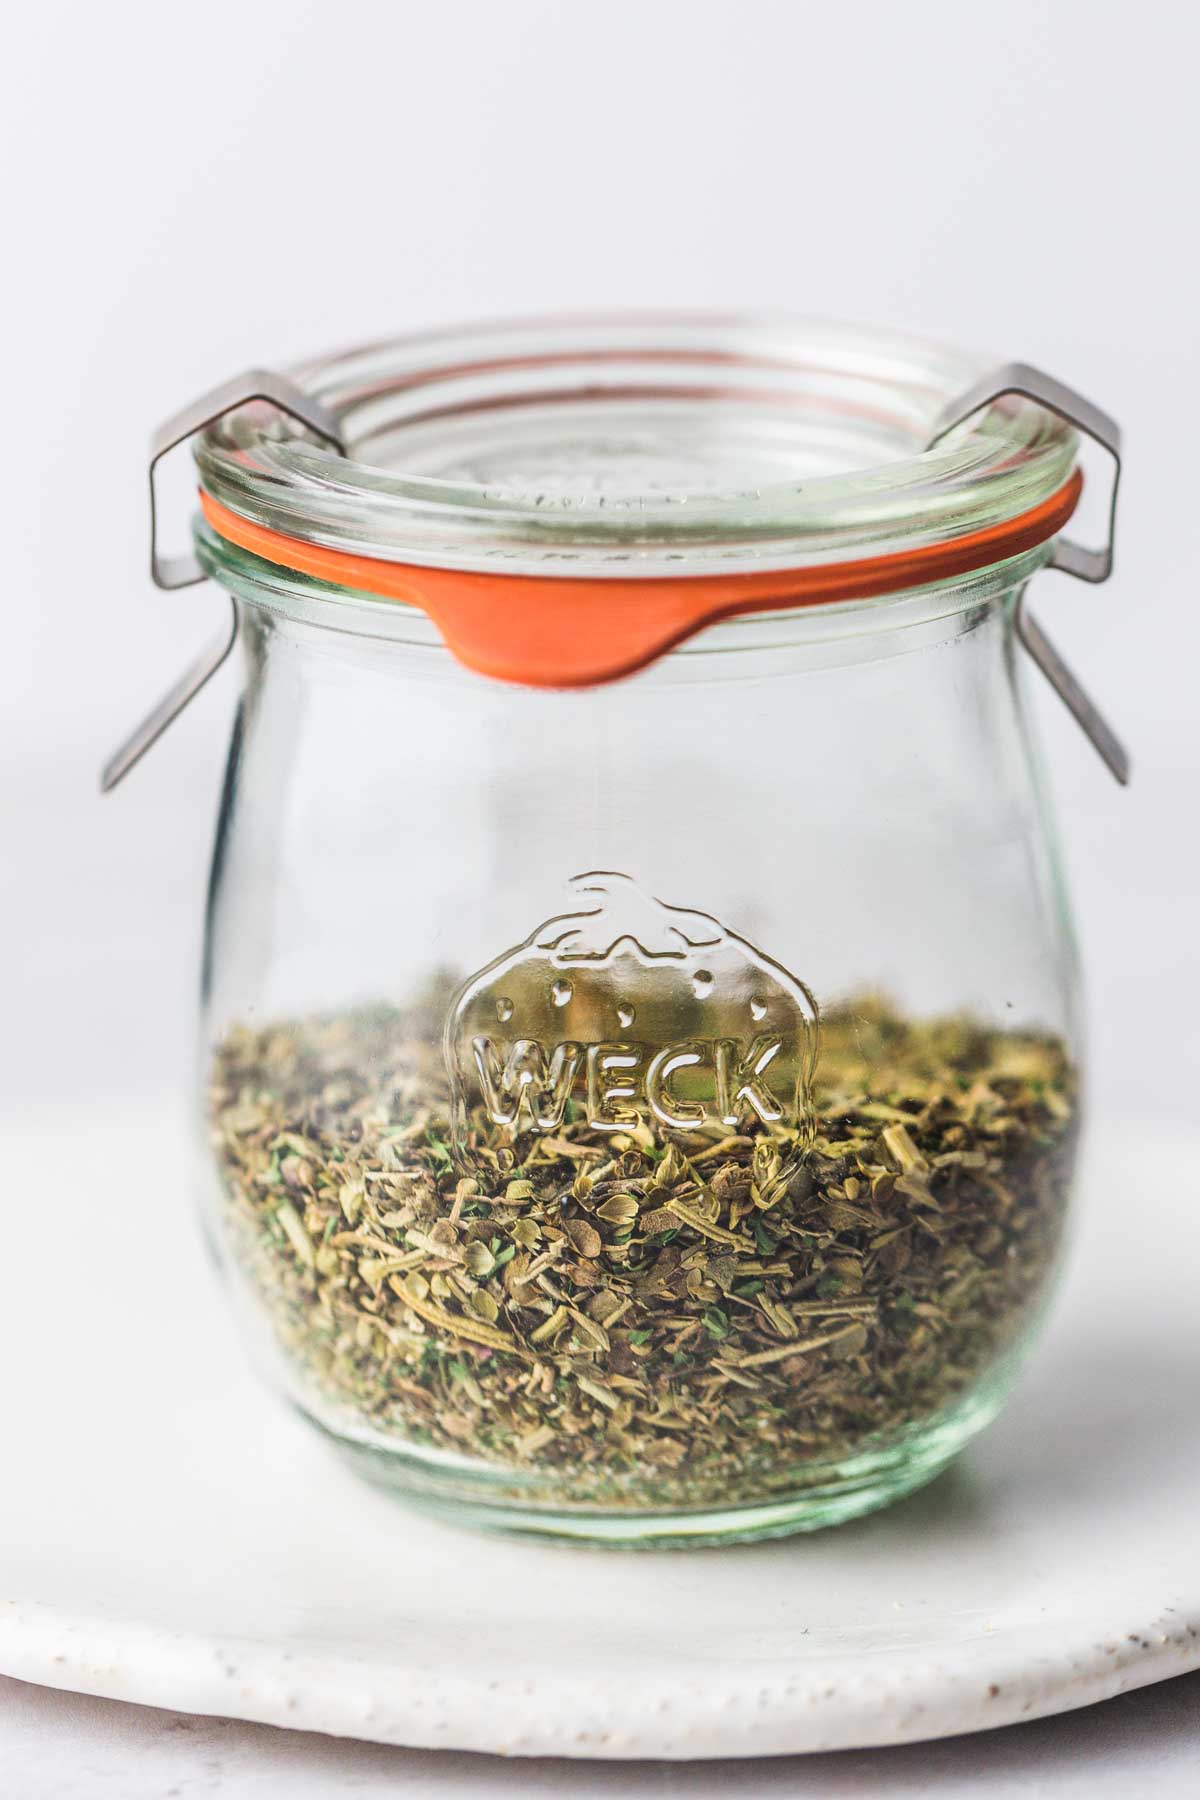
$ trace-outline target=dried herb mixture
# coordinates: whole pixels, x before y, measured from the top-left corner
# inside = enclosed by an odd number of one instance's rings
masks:
[[[910,1022],[872,1001],[825,1019],[815,1090],[817,1137],[809,1147],[788,1131],[678,1133],[667,1145],[642,1126],[615,1135],[595,1133],[572,1104],[559,1131],[509,1142],[479,1113],[471,1119],[474,1173],[465,1177],[448,1149],[446,1075],[425,1020],[386,1009],[230,1034],[216,1051],[210,1121],[221,1182],[221,1234],[258,1294],[316,1412],[335,1428],[408,1450],[453,1451],[495,1471],[498,1493],[608,1507],[730,1505],[787,1494],[827,1475],[830,1462],[894,1440],[962,1398],[1027,1327],[1056,1258],[1075,1135],[1074,1077],[1060,1041],[951,1020]]]

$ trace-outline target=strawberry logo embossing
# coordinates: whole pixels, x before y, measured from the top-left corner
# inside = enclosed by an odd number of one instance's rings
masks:
[[[582,907],[545,920],[525,941],[500,955],[460,986],[447,1015],[444,1045],[451,1085],[455,1152],[466,1160],[472,1111],[481,1107],[492,1125],[510,1128],[514,1138],[528,1132],[551,1133],[583,1115],[592,1131],[614,1133],[644,1125],[656,1133],[810,1127],[809,1089],[817,1054],[818,1010],[810,990],[786,969],[707,913],[661,902],[620,872],[593,872],[572,878]]]

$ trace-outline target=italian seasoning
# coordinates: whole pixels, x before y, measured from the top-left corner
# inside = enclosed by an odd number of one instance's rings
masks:
[[[451,1452],[488,1474],[495,1494],[604,1507],[704,1506],[773,1498],[830,1478],[831,1464],[902,1440],[959,1402],[1028,1330],[1057,1257],[1076,1128],[1075,1078],[1061,1040],[953,1019],[917,1023],[872,1000],[825,1018],[813,1095],[816,1136],[780,1128],[597,1132],[573,1101],[556,1130],[513,1139],[477,1108],[467,1122],[471,1174],[451,1155],[447,1075],[425,1015],[383,1009],[229,1034],[215,1053],[210,1122],[221,1182],[222,1236],[260,1297],[307,1407],[335,1432],[402,1453]]]

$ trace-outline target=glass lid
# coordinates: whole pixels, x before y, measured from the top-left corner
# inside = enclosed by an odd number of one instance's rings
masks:
[[[411,566],[569,579],[715,576],[801,568],[908,550],[978,534],[1036,508],[1064,487],[1076,463],[1076,434],[1061,418],[1015,395],[994,401],[929,450],[938,417],[994,364],[994,359],[883,331],[818,321],[700,316],[545,319],[406,336],[308,363],[289,373],[339,421],[345,457],[258,401],[225,416],[197,439],[196,458],[205,495],[246,521],[304,543]]]

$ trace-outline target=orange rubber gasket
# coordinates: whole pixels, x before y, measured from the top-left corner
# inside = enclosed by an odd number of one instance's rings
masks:
[[[565,688],[599,685],[636,672],[713,622],[736,615],[874,597],[965,574],[1020,554],[1052,538],[1073,515],[1083,486],[1078,469],[1054,495],[1011,520],[944,542],[859,560],[790,570],[707,576],[594,579],[482,573],[404,564],[312,544],[254,523],[201,492],[203,515],[217,535],[272,564],[346,588],[418,607],[434,621],[453,655],[466,667],[495,679],[534,687]]]

